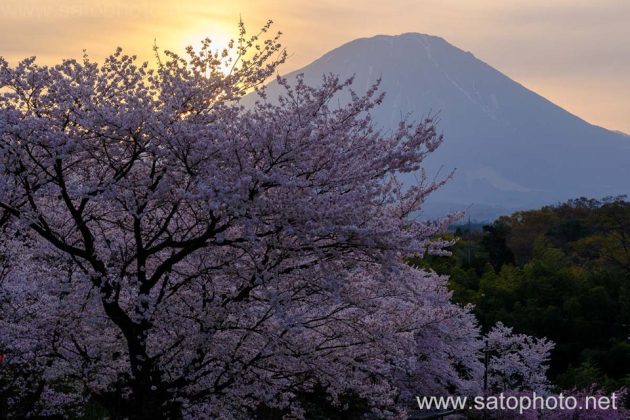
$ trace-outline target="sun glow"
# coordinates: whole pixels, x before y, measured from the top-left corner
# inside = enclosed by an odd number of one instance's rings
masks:
[[[192,46],[195,51],[199,51],[201,48],[202,41],[207,38],[211,40],[212,49],[221,51],[224,49],[228,48],[230,40],[235,38],[223,33],[213,33],[203,34],[203,32],[199,32],[194,34],[190,34],[184,37],[180,43],[180,45],[187,47]]]
[[[224,30],[207,30],[209,31],[199,30],[186,34],[177,40],[178,50],[190,47],[197,53],[201,52],[203,41],[208,38],[211,42],[210,47],[213,53],[218,52],[218,56],[221,57],[223,51],[227,49],[228,53],[226,59],[236,59],[236,52],[229,48],[231,40],[236,41],[238,37],[234,30],[230,30],[226,28],[220,28]],[[231,66],[222,65],[220,70],[224,73],[228,73]]]

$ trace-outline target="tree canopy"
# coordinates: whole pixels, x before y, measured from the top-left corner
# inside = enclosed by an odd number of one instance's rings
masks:
[[[5,357],[0,378],[3,411],[10,417],[80,415],[90,403],[101,407],[111,419],[248,418],[269,414],[305,417],[316,397],[341,410],[350,399],[361,410],[383,417],[404,416],[415,395],[481,394],[483,338],[470,307],[452,302],[446,276],[407,264],[407,257],[446,254],[451,241],[436,239],[455,218],[427,221],[411,217],[442,181],[428,182],[421,170],[423,159],[443,141],[431,121],[403,122],[392,132],[380,132],[373,124],[369,113],[383,98],[375,85],[363,97],[352,93],[351,82],[325,75],[319,88],[278,78],[286,93],[276,101],[265,100],[264,88],[256,105],[246,110],[239,102],[245,93],[260,87],[285,57],[281,46],[266,26],[259,35],[248,36],[242,25],[239,39],[231,45],[237,55],[213,50],[207,39],[199,52],[189,47],[187,57],[156,51],[157,67],[153,69],[118,50],[101,64],[68,59],[55,66],[40,66],[33,57],[13,66],[0,59],[0,330],[0,351]],[[549,389],[545,373],[552,342],[521,335],[498,323],[487,334],[492,352],[490,385],[492,392]],[[399,174],[418,173],[418,185],[400,185]],[[340,105],[335,99],[340,92],[349,92],[350,102]]]

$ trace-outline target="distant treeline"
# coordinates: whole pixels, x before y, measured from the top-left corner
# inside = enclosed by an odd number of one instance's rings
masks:
[[[557,344],[552,356],[550,375],[560,388],[587,387],[594,382],[607,391],[630,386],[630,204],[624,196],[600,200],[581,198],[563,204],[514,213],[482,227],[461,225],[451,232],[458,240],[451,248],[453,255],[449,257],[436,256],[412,262],[451,276],[450,283],[456,302],[474,304],[476,314],[485,330],[499,320],[523,333],[551,338]]]

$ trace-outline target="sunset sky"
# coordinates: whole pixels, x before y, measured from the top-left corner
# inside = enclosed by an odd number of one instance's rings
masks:
[[[268,19],[275,20],[275,29],[284,32],[283,42],[291,57],[282,72],[298,69],[331,49],[355,38],[381,34],[396,34],[404,32],[418,32],[441,36],[454,45],[466,50],[521,83],[590,122],[630,134],[630,0],[396,0],[382,1],[282,0],[260,1],[236,0],[0,0],[0,54],[13,63],[26,56],[37,55],[43,63],[54,63],[62,58],[80,56],[84,48],[94,59],[100,59],[119,45],[144,58],[150,58],[154,38],[160,47],[178,51],[208,35],[222,43],[233,36],[240,16],[252,32]]]

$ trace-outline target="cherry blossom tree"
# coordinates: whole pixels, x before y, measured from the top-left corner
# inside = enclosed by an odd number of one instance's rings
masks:
[[[521,390],[529,390],[544,394],[548,389],[550,384],[546,376],[550,354],[555,344],[546,339],[539,339],[522,334],[514,334],[512,329],[499,322],[489,331],[486,337],[487,347],[483,350],[488,353],[488,365],[487,369],[488,389],[494,393]]]
[[[385,416],[402,415],[413,395],[480,392],[482,338],[469,308],[452,304],[444,276],[407,266],[405,257],[443,252],[448,242],[434,239],[454,218],[425,222],[414,217],[427,196],[445,181],[428,182],[421,169],[422,160],[442,142],[430,119],[414,124],[403,120],[395,131],[381,133],[372,123],[369,111],[383,99],[375,85],[364,95],[353,94],[350,81],[326,75],[318,88],[279,79],[286,93],[276,101],[261,100],[247,110],[238,102],[246,93],[259,88],[285,58],[284,52],[267,25],[259,35],[247,36],[243,27],[231,51],[216,52],[207,39],[198,53],[190,47],[186,57],[156,50],[157,64],[155,70],[118,50],[99,65],[88,60],[66,60],[52,67],[38,65],[33,57],[13,67],[0,59],[0,212],[2,273],[0,279],[0,352],[7,354],[1,380],[14,416],[79,412],[88,399],[106,408],[112,418],[243,418],[265,407],[298,416],[305,414],[301,396],[322,388],[333,405],[350,393],[365,401],[374,412]],[[416,172],[419,184],[402,187],[396,176]],[[351,99],[343,106],[333,99],[347,91]]]

